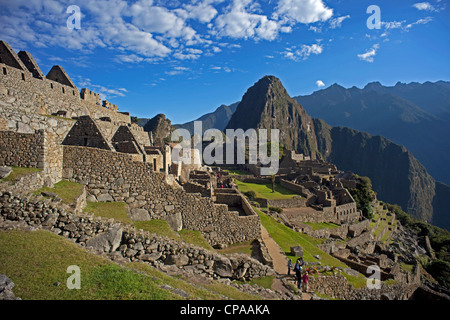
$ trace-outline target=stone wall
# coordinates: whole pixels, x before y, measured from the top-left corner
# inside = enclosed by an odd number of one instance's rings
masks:
[[[0,166],[12,166],[23,167],[44,168],[44,131],[41,130],[34,134],[30,134],[4,131],[0,131]]]
[[[257,198],[258,204],[259,202],[262,207],[269,207],[267,206],[282,208],[291,208],[302,207],[306,206],[306,199],[301,197],[295,197],[297,198],[287,199],[267,199]]]
[[[298,184],[282,179],[280,179],[280,185],[285,188],[294,192],[305,197],[309,196],[308,195],[304,187]]]
[[[215,204],[211,199],[202,197],[198,194],[188,194],[182,189],[172,187],[165,182],[165,174],[154,172],[152,164],[133,162],[130,155],[92,148],[69,146],[64,146],[64,178],[73,181],[86,185],[89,192],[97,197],[109,196],[115,201],[125,201],[131,209],[145,209],[151,219],[167,219],[177,214],[181,214],[183,228],[201,231],[204,236],[211,244],[224,243],[228,244],[256,239],[260,236],[260,223],[258,215],[246,216],[241,216],[237,214],[228,212],[226,205]]]
[[[0,219],[20,222],[34,227],[46,229],[71,240],[84,247],[90,247],[100,253],[108,254],[111,258],[145,262],[157,267],[163,265],[173,265],[181,269],[188,270],[195,274],[200,274],[213,278],[251,279],[257,277],[274,275],[273,269],[262,264],[258,261],[243,254],[228,256],[224,256],[209,250],[165,237],[141,231],[125,226],[110,219],[95,218],[93,216],[75,214],[58,207],[58,204],[49,200],[43,201],[28,197],[24,198],[18,197],[9,192],[0,192]]]
[[[81,99],[79,89],[48,79],[35,79],[29,71],[25,71],[0,63],[0,69],[4,70],[0,74],[0,92],[4,93],[0,100],[11,104],[15,109],[34,113],[51,115],[55,114],[59,111],[65,111],[68,118],[89,115],[95,119],[106,116],[117,122],[127,123],[131,123],[130,116],[99,106],[91,100],[85,100]]]
[[[308,290],[311,290],[319,294],[323,294],[333,298],[344,300],[407,300],[418,286],[419,285],[410,285],[398,283],[387,285],[385,283],[381,283],[381,289],[370,289],[367,287],[356,289],[350,285],[345,277],[341,275],[337,275],[335,276],[310,276],[309,279]]]
[[[32,190],[36,190],[40,188],[44,185],[44,172],[32,172],[34,173],[29,173],[19,177],[15,181],[9,182],[0,182],[0,192],[5,191],[10,191],[16,194],[28,193]]]

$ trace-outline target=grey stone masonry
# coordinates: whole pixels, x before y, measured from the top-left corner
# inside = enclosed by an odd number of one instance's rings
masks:
[[[188,270],[193,273],[217,279],[222,278],[249,280],[256,277],[271,276],[275,274],[273,269],[262,264],[258,261],[243,254],[236,254],[229,256],[225,256],[201,247],[178,241],[165,237],[135,229],[127,225],[123,225],[111,219],[96,218],[92,215],[75,214],[60,207],[58,203],[47,200],[43,201],[33,196],[18,197],[8,191],[0,193],[0,220],[4,219],[51,231],[73,241],[83,247],[90,248],[96,252],[109,255],[113,259],[119,258],[128,261],[141,261],[156,267],[167,265],[173,265],[180,269]]]
[[[123,201],[127,203],[131,211],[136,213],[135,209],[140,209],[139,217],[146,216],[143,210],[147,211],[150,218],[168,220],[172,222],[180,219],[172,219],[177,215],[181,215],[181,222],[176,222],[177,227],[182,223],[183,228],[201,231],[204,237],[213,245],[220,243],[227,244],[254,240],[260,237],[260,220],[257,214],[239,216],[239,212],[229,212],[226,204],[216,204],[209,198],[202,197],[198,194],[187,194],[183,188],[176,188],[168,184],[164,173],[154,172],[152,164],[134,161],[131,155],[92,148],[69,146],[64,146],[64,178],[76,182],[86,185],[88,192],[99,199],[108,196],[115,201]]]

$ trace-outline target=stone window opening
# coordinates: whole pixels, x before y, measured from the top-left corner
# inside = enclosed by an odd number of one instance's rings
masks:
[[[62,87],[62,88],[62,92],[64,95],[65,91],[64,87]]]
[[[50,86],[53,90],[53,85],[54,84],[50,83]]]
[[[83,146],[87,146],[88,144],[88,138],[86,137],[84,137],[83,142]]]
[[[7,75],[7,71],[5,67],[3,67],[3,75]]]
[[[23,73],[21,73],[21,77],[24,82],[25,80],[25,74]]]

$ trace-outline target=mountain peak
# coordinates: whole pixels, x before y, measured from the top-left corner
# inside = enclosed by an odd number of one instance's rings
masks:
[[[374,91],[384,88],[382,84],[380,82],[376,81],[377,82],[371,82],[366,85],[363,90],[374,90]]]
[[[227,129],[241,129],[246,130],[251,128],[256,129],[280,129],[280,143],[288,149],[310,155],[315,159],[317,148],[317,143],[312,125],[312,119],[298,102],[290,97],[280,80],[274,76],[265,76],[259,80],[251,87],[246,92],[227,126]]]

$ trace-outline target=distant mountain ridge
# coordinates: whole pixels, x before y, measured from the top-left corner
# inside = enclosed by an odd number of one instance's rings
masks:
[[[397,134],[397,138],[414,137],[419,150],[429,150],[430,155],[441,154],[444,158],[446,153],[437,146],[432,137],[444,135],[447,129],[442,123],[447,111],[446,92],[440,94],[434,107],[425,108],[422,104],[426,101],[417,93],[423,85],[414,83],[407,85],[399,83],[394,87],[385,87],[378,83],[371,83],[361,89],[355,87],[346,89],[336,84],[307,96],[291,98],[277,77],[266,76],[249,88],[240,103],[235,103],[236,109],[231,115],[228,109],[222,106],[215,111],[200,118],[207,126],[217,124],[219,130],[230,115],[228,124],[222,129],[277,128],[281,131],[281,143],[287,148],[331,162],[337,165],[339,169],[351,171],[370,178],[380,200],[399,205],[410,214],[420,219],[428,221],[442,228],[450,229],[450,211],[447,202],[450,197],[450,187],[435,180],[415,156],[417,151],[409,152],[416,146],[406,147],[390,140],[388,135]],[[450,90],[450,83],[441,81],[437,84],[444,90]],[[425,83],[427,94],[432,95],[434,83]],[[193,122],[181,125],[189,130]],[[446,146],[446,140],[442,139],[441,144]],[[222,116],[221,122],[217,119]]]
[[[175,129],[183,128],[188,130],[192,136],[194,129],[194,121],[202,121],[202,127],[203,131],[214,128],[223,131],[226,127],[234,112],[235,112],[239,102],[237,102],[228,106],[226,105],[222,105],[215,110],[214,112],[208,113],[193,121],[188,122],[183,124],[177,124],[173,125]]]
[[[434,178],[445,183],[450,184],[450,134],[450,82],[439,81],[434,83],[430,82],[404,84],[399,82],[395,86],[389,87],[384,86],[377,82],[368,83],[363,89],[354,87],[347,89],[335,84],[325,89],[317,91],[310,95],[295,97],[312,117],[322,119],[333,126],[344,126],[375,135],[381,135],[396,143],[406,146],[427,169]]]

